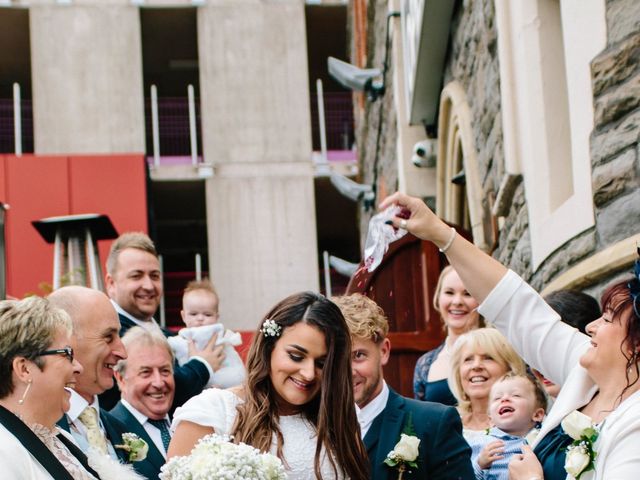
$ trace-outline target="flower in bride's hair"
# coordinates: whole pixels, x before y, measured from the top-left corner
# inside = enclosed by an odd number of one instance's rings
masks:
[[[279,337],[282,331],[282,326],[278,324],[275,320],[271,319],[266,319],[263,323],[260,332],[266,337]]]

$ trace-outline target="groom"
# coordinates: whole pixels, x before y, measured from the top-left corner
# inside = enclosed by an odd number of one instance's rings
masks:
[[[372,480],[391,480],[398,477],[398,467],[391,467],[384,463],[388,453],[392,451],[403,433],[409,430],[420,440],[416,462],[417,468],[408,467],[402,479],[447,479],[475,479],[470,459],[471,451],[461,433],[462,427],[459,415],[454,408],[434,403],[404,398],[388,387],[383,378],[383,367],[389,360],[391,346],[388,337],[388,322],[381,308],[372,300],[360,294],[353,295],[332,298],[344,315],[352,337],[352,366],[355,398],[362,437],[368,453]]]

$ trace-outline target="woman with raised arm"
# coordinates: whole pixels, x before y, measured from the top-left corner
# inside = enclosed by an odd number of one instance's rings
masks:
[[[278,456],[283,462],[289,480],[318,479],[343,479],[364,480],[368,478],[368,457],[360,438],[352,387],[350,334],[340,309],[324,296],[311,292],[302,292],[283,299],[264,318],[254,336],[247,360],[247,378],[243,386],[227,390],[207,389],[175,411],[173,423],[174,433],[167,456],[188,455],[199,439],[210,433],[233,435],[233,439]]]
[[[414,371],[414,395],[416,399],[441,403],[452,406],[457,405],[457,398],[452,394],[447,381],[451,372],[451,353],[456,339],[461,335],[480,326],[480,317],[477,311],[478,303],[469,293],[455,270],[450,266],[446,266],[440,274],[433,299],[434,308],[440,315],[447,335],[444,342],[433,350],[427,352],[418,359]]]
[[[602,304],[603,316],[587,325],[588,336],[562,322],[559,317],[530,286],[517,275],[461,237],[434,214],[420,199],[397,193],[382,201],[381,209],[395,204],[411,212],[408,219],[393,218],[393,226],[407,230],[422,239],[432,241],[448,258],[473,296],[480,302],[479,312],[501,331],[527,363],[555,382],[563,386],[533,445],[535,454],[527,447],[509,465],[511,480],[586,478],[634,480],[640,470],[640,456],[637,449],[640,444],[640,296],[640,264],[636,263],[636,278],[612,285],[604,294]]]

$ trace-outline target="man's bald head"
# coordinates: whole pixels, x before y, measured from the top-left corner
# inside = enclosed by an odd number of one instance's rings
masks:
[[[74,348],[76,359],[84,366],[84,371],[78,378],[76,389],[79,394],[88,401],[92,402],[94,395],[98,395],[113,386],[113,368],[120,359],[126,358],[126,353],[119,336],[120,324],[116,311],[106,295],[100,291],[80,286],[67,286],[54,291],[48,298],[51,304],[66,311],[72,319],[73,325],[72,347]]]
[[[52,305],[65,311],[72,318],[74,332],[80,331],[85,323],[91,319],[90,310],[96,306],[105,308],[105,300],[113,308],[108,298],[104,293],[97,290],[82,286],[66,286],[52,292],[48,297],[48,299]]]

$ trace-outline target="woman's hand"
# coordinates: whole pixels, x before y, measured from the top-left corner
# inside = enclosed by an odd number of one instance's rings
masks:
[[[392,205],[396,205],[408,211],[410,215],[405,224],[403,218],[396,216],[393,220],[393,225],[397,228],[404,228],[418,238],[431,241],[440,247],[444,247],[451,235],[451,229],[431,211],[421,199],[409,196],[399,192],[397,192],[392,195],[384,199],[380,205],[380,209],[384,209]]]
[[[496,440],[486,445],[481,451],[479,455],[477,460],[478,464],[482,469],[486,469],[490,468],[493,462],[500,459],[504,458],[502,454],[504,453],[504,442],[501,440]]]
[[[522,448],[523,454],[515,455],[509,463],[508,469],[510,480],[544,480],[543,471],[542,467],[540,463],[529,445],[523,445]]]

